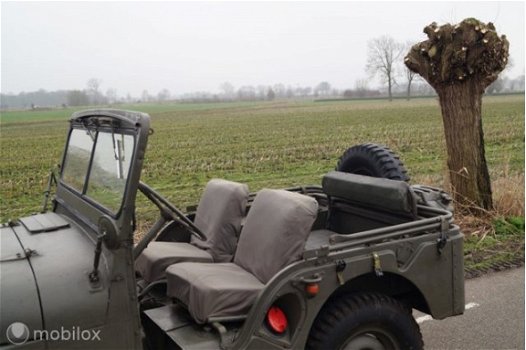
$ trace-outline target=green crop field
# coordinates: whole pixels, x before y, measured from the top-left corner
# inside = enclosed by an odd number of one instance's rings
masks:
[[[210,178],[219,177],[247,183],[253,192],[267,186],[276,188],[306,184],[319,184],[324,173],[334,168],[338,158],[347,148],[358,143],[373,142],[388,145],[401,156],[412,178],[412,182],[443,186],[446,174],[445,147],[439,106],[435,98],[388,102],[384,100],[327,102],[288,101],[247,103],[132,105],[118,107],[144,111],[151,114],[154,133],[150,136],[142,180],[163,194],[175,204],[183,208],[197,202],[203,187]],[[38,211],[51,166],[60,162],[68,125],[67,120],[73,109],[36,112],[26,111],[2,113],[0,125],[1,152],[0,157],[0,218],[4,220]],[[493,181],[524,174],[524,96],[485,97],[483,104],[483,119],[486,143],[486,153]],[[155,212],[151,206],[138,211],[150,219]],[[139,206],[146,201],[141,198]]]

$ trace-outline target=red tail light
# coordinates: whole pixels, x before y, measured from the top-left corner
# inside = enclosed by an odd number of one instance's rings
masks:
[[[286,316],[284,312],[280,308],[276,306],[272,306],[267,313],[267,322],[272,331],[278,334],[283,334],[286,330],[288,326],[288,321]]]
[[[317,283],[310,283],[305,286],[305,290],[308,295],[312,297],[317,295],[319,291],[319,284]]]

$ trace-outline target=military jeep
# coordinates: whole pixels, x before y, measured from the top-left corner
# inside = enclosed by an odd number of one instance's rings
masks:
[[[116,110],[89,110],[73,114],[50,211],[45,203],[42,213],[10,221],[1,227],[0,294],[0,344],[2,348],[58,349],[62,348],[185,349],[423,349],[423,338],[412,314],[413,308],[439,319],[464,313],[463,236],[453,222],[449,196],[436,188],[409,185],[401,162],[391,151],[372,144],[353,147],[341,158],[336,170],[325,174],[320,185],[281,189],[264,189],[252,194],[245,184],[214,178],[207,184],[196,208],[183,212],[150,187],[139,181],[150,130],[150,117],[144,113]],[[136,199],[139,190],[159,209],[159,217],[139,242],[134,243]]]

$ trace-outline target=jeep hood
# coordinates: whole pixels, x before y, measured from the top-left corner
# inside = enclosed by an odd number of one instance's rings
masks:
[[[24,249],[17,237],[13,228],[6,225],[0,228],[0,284],[1,288],[0,299],[1,310],[0,315],[0,344],[5,344],[9,343],[6,337],[7,328],[14,322],[23,322],[30,330],[42,329],[42,318],[38,292],[33,273]]]
[[[0,344],[7,343],[6,330],[12,322],[21,322],[27,325],[32,335],[31,329],[51,330],[74,326],[86,329],[98,326],[104,322],[108,298],[108,291],[105,287],[94,290],[88,281],[88,274],[92,268],[95,243],[89,235],[76,224],[64,216],[53,213],[46,213],[19,219],[16,223],[0,227],[1,250],[0,269],[0,283],[1,287],[0,300],[2,307],[0,315]],[[100,268],[102,274],[107,273],[106,259],[102,258]]]

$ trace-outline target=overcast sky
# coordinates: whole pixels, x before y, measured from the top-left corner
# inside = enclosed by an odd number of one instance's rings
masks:
[[[356,80],[365,78],[366,48],[369,39],[388,34],[400,42],[425,40],[422,28],[431,22],[457,22],[467,17],[475,17],[485,22],[495,22],[498,34],[506,34],[510,43],[510,55],[515,66],[506,73],[510,76],[524,75],[524,2],[233,2],[125,2],[107,3],[85,2],[21,3],[1,2],[1,92],[10,92],[85,88],[87,80],[94,77],[102,80],[101,91],[116,87],[119,95],[133,94],[138,97],[145,88],[153,95],[165,87],[177,95],[187,92],[208,90],[217,93],[222,82],[229,80],[234,86],[283,83],[287,85],[313,86],[324,80],[339,88],[353,87]]]

